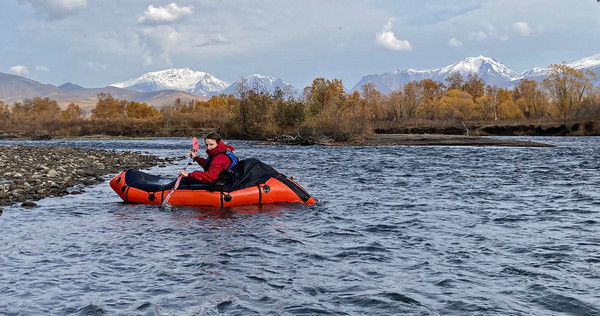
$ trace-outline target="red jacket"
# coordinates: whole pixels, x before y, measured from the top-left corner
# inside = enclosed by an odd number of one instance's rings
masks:
[[[215,148],[211,150],[207,150],[206,152],[211,159],[210,162],[210,166],[206,167],[207,159],[199,157],[195,157],[195,161],[204,168],[205,171],[195,171],[188,174],[188,177],[196,180],[203,183],[211,183],[216,181],[221,171],[227,169],[231,163],[231,161],[227,155],[220,153],[225,153],[227,150],[232,151],[236,150],[232,146],[228,145],[221,141],[220,141]]]

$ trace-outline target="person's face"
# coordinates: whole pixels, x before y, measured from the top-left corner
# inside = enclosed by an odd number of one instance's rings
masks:
[[[217,147],[217,142],[215,140],[209,139],[205,139],[205,144],[206,150],[211,150]]]

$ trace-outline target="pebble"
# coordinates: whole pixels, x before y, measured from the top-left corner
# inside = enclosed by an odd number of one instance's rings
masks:
[[[87,149],[64,147],[40,146],[11,146],[0,146],[0,206],[6,206],[19,203],[23,206],[35,206],[34,201],[47,197],[63,196],[69,193],[68,188],[75,186],[91,185],[105,181],[103,176],[114,174],[127,169],[146,169],[173,161],[175,158],[163,158],[138,152]],[[77,194],[86,191],[79,188],[71,190],[71,194]]]

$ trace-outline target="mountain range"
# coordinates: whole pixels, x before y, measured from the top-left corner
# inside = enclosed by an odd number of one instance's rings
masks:
[[[425,79],[432,79],[436,81],[444,83],[447,76],[455,72],[460,73],[465,79],[468,74],[475,73],[489,85],[507,88],[514,86],[520,79],[528,79],[542,81],[549,73],[549,68],[534,68],[523,73],[519,73],[509,68],[500,62],[492,58],[481,56],[477,57],[468,57],[457,63],[433,70],[418,70],[414,69],[402,70],[397,70],[393,72],[364,76],[350,91],[361,91],[361,87],[365,84],[372,82],[377,90],[385,94],[387,94],[399,88],[403,85],[414,80],[419,81]],[[579,70],[584,69],[588,69],[594,72],[600,78],[600,54],[585,58],[567,65]],[[595,84],[600,83],[597,79]]]
[[[173,104],[177,98],[185,102],[191,100],[205,100],[213,95],[226,94],[235,94],[239,84],[243,84],[247,88],[271,93],[277,88],[283,90],[286,94],[299,97],[300,91],[279,78],[257,74],[244,77],[233,83],[229,83],[205,72],[195,71],[188,68],[179,69],[175,68],[147,73],[137,78],[112,84],[103,88],[86,88],[69,82],[59,86],[40,83],[36,81],[15,75],[0,73],[0,99],[6,103],[20,102],[26,98],[47,97],[58,102],[62,107],[72,102],[85,109],[94,107],[97,101],[97,93],[109,93],[115,98],[146,103],[158,107]],[[371,81],[377,90],[386,94],[399,88],[404,84],[414,80],[432,79],[441,82],[445,82],[445,78],[456,71],[465,77],[470,74],[475,73],[489,85],[501,87],[511,87],[521,79],[543,80],[547,75],[549,68],[536,68],[520,73],[513,70],[493,58],[480,56],[478,57],[468,57],[454,64],[432,70],[423,70],[409,69],[365,76],[349,90],[352,91],[361,91],[363,85]],[[590,70],[600,77],[600,53],[566,65],[579,70],[586,69]],[[600,80],[596,80],[593,84],[598,85]]]
[[[33,80],[18,76],[0,72],[0,99],[9,105],[15,102],[21,102],[27,98],[31,99],[35,97],[49,98],[56,101],[60,106],[65,106],[71,103],[78,104],[82,109],[86,110],[95,107],[97,100],[97,94],[102,93],[110,93],[114,98],[145,103],[159,107],[173,104],[177,98],[184,102],[192,100],[204,100],[208,98],[191,94],[184,91],[176,90],[164,90],[144,92],[110,86],[102,88],[85,88],[76,84],[68,83],[58,86],[47,84],[43,84]]]

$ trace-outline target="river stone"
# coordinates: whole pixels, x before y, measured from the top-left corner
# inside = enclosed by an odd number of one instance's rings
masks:
[[[31,201],[26,201],[22,203],[21,206],[26,207],[33,207],[37,206],[37,204]]]
[[[8,199],[10,198],[8,194],[5,192],[0,192],[0,199]]]
[[[15,196],[18,195],[22,195],[26,192],[22,189],[15,189],[11,191],[11,195]]]
[[[52,169],[48,171],[47,175],[48,177],[53,178],[57,176],[58,174],[58,172],[56,170]]]

